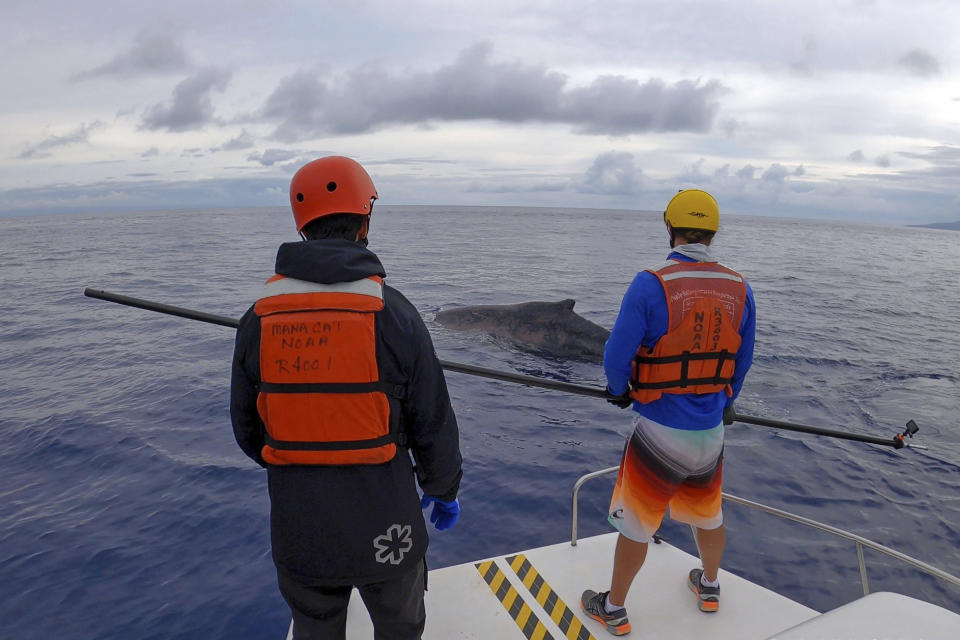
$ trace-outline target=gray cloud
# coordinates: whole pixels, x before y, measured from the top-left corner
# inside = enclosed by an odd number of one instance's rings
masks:
[[[761,175],[761,180],[766,183],[781,184],[787,181],[790,176],[798,177],[806,175],[806,170],[802,164],[796,166],[792,171],[780,163],[772,163]],[[744,171],[747,167],[736,175],[745,180],[752,180],[753,176],[753,170],[748,173]],[[750,169],[755,169],[751,166]]]
[[[956,200],[957,209],[956,213],[960,216],[960,199],[956,195],[956,184],[960,183],[960,147],[940,146],[931,149],[929,153],[902,152],[897,155],[927,161],[930,165],[926,167],[880,173],[864,173],[854,177],[872,182],[882,182],[890,184],[909,184],[908,191],[916,193],[923,191],[936,192],[940,195],[948,194]]]
[[[891,162],[888,155],[883,155],[877,157],[874,162],[876,166],[883,167],[887,167],[891,166]]]
[[[862,150],[858,149],[849,154],[847,157],[848,160],[855,162],[862,162],[865,160],[865,156]]]
[[[228,141],[221,146],[210,150],[212,151],[231,151],[248,149],[254,146],[254,138],[244,129],[238,136]]]
[[[611,151],[599,155],[595,158],[591,166],[576,183],[575,187],[577,191],[609,195],[627,195],[636,194],[641,190],[644,178],[642,170],[635,165],[633,154],[625,152]]]
[[[213,90],[223,91],[230,79],[231,73],[221,69],[209,68],[200,71],[179,83],[174,89],[172,102],[165,104],[157,104],[147,110],[144,114],[141,127],[147,129],[166,129],[170,131],[182,131],[199,128],[208,123],[214,121],[214,112],[210,95]]]
[[[281,121],[274,135],[277,139],[293,141],[303,134],[324,129],[325,124],[323,111],[319,109],[326,99],[327,87],[313,73],[306,71],[299,71],[281,80],[278,86],[268,98],[260,113],[266,120]]]
[[[708,184],[711,180],[710,176],[703,173],[701,169],[705,163],[705,159],[701,158],[694,163],[686,167],[677,177],[677,181],[690,184]]]
[[[618,135],[648,131],[710,131],[718,109],[718,98],[725,90],[719,82],[681,81],[671,85],[655,77],[642,83],[632,78],[610,75],[597,77],[587,86],[568,87],[565,75],[539,66],[491,61],[491,45],[481,44],[466,49],[452,63],[432,71],[394,76],[375,66],[362,67],[340,77],[326,79],[320,71],[300,71],[282,80],[256,116],[277,123],[275,138],[288,141],[331,134],[363,133],[389,124],[488,119],[509,122],[533,121],[570,124],[581,133]]]
[[[247,160],[259,162],[262,166],[271,166],[277,163],[281,163],[297,157],[301,152],[280,149],[268,149],[259,154],[255,153],[248,156]]]
[[[783,182],[790,173],[788,169],[779,163],[773,163],[762,173],[761,179],[767,182]]]
[[[789,64],[789,68],[798,75],[807,76],[812,75],[816,61],[819,46],[816,40],[811,34],[807,34],[801,39],[802,49],[802,53],[800,59],[795,60]]]
[[[637,80],[616,76],[600,76],[587,88],[570,90],[562,98],[554,121],[573,123],[579,132],[597,134],[626,134],[647,131],[677,131],[706,132],[711,129],[718,107],[716,97],[724,90],[718,82],[712,81],[702,84],[698,81],[682,81],[669,85],[655,78],[641,84]]]
[[[741,126],[741,122],[733,118],[724,118],[719,124],[725,135],[729,138],[733,138]]]
[[[923,77],[927,77],[939,74],[940,70],[940,65],[937,59],[924,49],[916,48],[905,53],[897,60],[899,64],[912,74]]]
[[[159,155],[159,149],[156,147],[151,147],[142,153],[141,156],[142,158],[155,157]]]
[[[444,159],[433,157],[400,157],[396,158],[390,158],[382,160],[368,160],[364,162],[364,166],[373,165],[430,165],[439,164],[443,165],[458,164],[453,160]]]
[[[954,186],[960,179],[960,147],[941,146],[919,153],[906,154],[931,164],[930,168],[867,174],[848,175],[840,179],[822,178],[798,181],[802,164],[791,168],[776,162],[763,171],[768,179],[752,175],[762,170],[749,165],[735,175],[728,164],[715,169],[697,161],[694,166],[700,174],[710,174],[709,191],[718,197],[723,211],[734,214],[748,214],[835,218],[868,222],[917,222],[916,212],[923,211],[923,220],[956,220],[960,215],[960,201]],[[581,206],[595,208],[600,203],[626,208],[660,209],[683,183],[683,176],[690,173],[690,166],[680,174],[655,179],[639,170],[632,155],[624,152],[609,152],[596,157],[583,173],[571,176],[565,183],[542,184],[541,176],[510,175],[504,172],[478,180],[467,190],[488,193],[507,193],[538,192],[542,202],[557,206]],[[447,194],[464,192],[461,179],[451,179],[445,182]]]
[[[930,149],[928,153],[904,152],[897,154],[908,158],[923,160],[931,163],[937,165],[960,169],[960,146],[940,145]]]
[[[96,121],[88,124],[86,123],[80,125],[72,131],[66,134],[58,136],[52,135],[36,143],[27,145],[25,148],[17,157],[21,159],[38,158],[50,157],[49,151],[61,147],[87,142],[91,132],[105,125],[100,121]]]
[[[730,197],[731,206],[744,212],[785,211],[788,206],[806,216],[814,214],[829,217],[843,217],[854,211],[865,221],[911,221],[920,212],[928,220],[950,220],[960,218],[960,199],[956,195],[956,184],[960,183],[960,146],[941,145],[922,152],[899,152],[898,156],[924,161],[928,167],[848,175],[843,178],[800,182],[791,181],[784,173],[787,169],[775,163],[763,175],[772,179],[755,181],[745,180],[738,184],[725,183],[725,198]]]
[[[184,70],[190,66],[188,55],[173,30],[166,25],[158,25],[143,30],[135,36],[133,43],[125,50],[103,65],[76,75],[73,79],[78,80],[101,76],[109,76],[128,77],[176,72]]]
[[[787,179],[787,176],[790,175],[790,171],[784,166],[778,162],[773,162],[760,177],[765,182],[782,182]]]

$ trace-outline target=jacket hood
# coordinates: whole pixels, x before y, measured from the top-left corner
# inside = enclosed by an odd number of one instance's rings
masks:
[[[676,253],[695,261],[704,262],[717,262],[716,258],[714,258],[708,246],[700,243],[679,245],[672,249],[670,256],[672,258]]]
[[[285,276],[325,284],[354,281],[373,276],[386,277],[385,271],[378,257],[372,252],[358,243],[343,239],[323,239],[284,243],[279,248],[276,261],[276,273]]]

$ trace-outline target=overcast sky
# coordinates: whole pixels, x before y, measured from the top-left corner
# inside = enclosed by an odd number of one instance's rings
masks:
[[[302,162],[327,154],[350,155],[368,167],[384,204],[528,205],[660,210],[678,188],[701,187],[715,194],[723,212],[887,223],[922,223],[960,220],[960,2],[915,0],[649,2],[388,0],[87,2],[38,0],[0,4],[5,36],[0,41],[0,213],[286,205],[289,179]]]

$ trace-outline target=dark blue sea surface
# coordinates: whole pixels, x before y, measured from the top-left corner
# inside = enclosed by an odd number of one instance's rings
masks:
[[[0,639],[179,638],[282,638],[289,622],[270,559],[265,474],[236,448],[227,409],[233,330],[84,298],[85,285],[238,318],[256,297],[281,242],[296,239],[289,213],[279,208],[0,219],[0,270],[7,308],[0,316],[0,469]],[[915,418],[926,451],[893,449],[738,424],[726,430],[725,490],[847,529],[960,575],[960,235],[946,231],[728,215],[713,247],[722,261],[746,274],[755,291],[758,311],[756,359],[738,403],[739,412],[887,437]],[[661,264],[669,248],[660,215],[642,212],[524,208],[380,207],[374,213],[370,247],[382,258],[389,280],[422,311],[441,358],[601,387],[604,378],[598,364],[550,359],[492,338],[449,331],[433,321],[436,311],[451,306],[576,298],[578,313],[602,325],[612,326],[623,293],[638,269]],[[447,373],[464,455],[463,516],[452,530],[432,533],[428,564],[435,568],[569,539],[571,486],[580,475],[617,464],[630,424],[629,414],[599,400]],[[861,593],[854,544],[729,504],[726,568],[822,611],[853,599]],[[960,591],[875,553],[866,552],[872,588],[914,595],[960,611]],[[609,532],[605,517],[613,477],[588,483],[581,497],[581,535]],[[661,530],[671,542],[692,552],[687,528],[669,523]]]

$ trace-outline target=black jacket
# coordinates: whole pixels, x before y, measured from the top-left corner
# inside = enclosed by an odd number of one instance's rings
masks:
[[[409,452],[401,447],[391,461],[377,465],[337,466],[287,466],[266,464],[261,456],[265,430],[256,408],[260,372],[259,365],[260,321],[251,307],[241,319],[236,339],[231,388],[231,416],[236,440],[246,455],[267,469],[271,508],[271,533],[273,557],[278,569],[300,582],[322,584],[363,584],[387,579],[410,569],[425,556],[428,540],[415,483],[411,452],[416,462],[417,479],[423,492],[449,502],[457,496],[461,474],[458,429],[442,371],[428,332],[416,308],[395,289],[384,286],[384,309],[375,314],[377,360],[380,379],[406,384],[405,399],[391,401],[391,411],[398,411],[402,429],[407,433]],[[316,240],[282,244],[277,255],[276,272],[284,276],[327,284],[358,280],[373,275],[386,276],[378,256],[356,243],[343,240]]]

